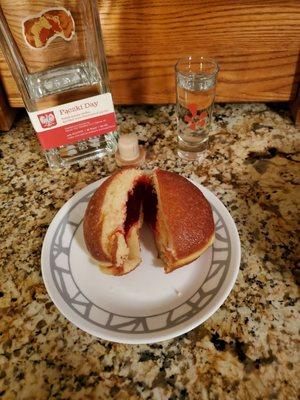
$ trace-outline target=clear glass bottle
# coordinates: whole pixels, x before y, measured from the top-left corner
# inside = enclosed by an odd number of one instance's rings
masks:
[[[97,4],[97,0],[40,0],[0,0],[0,44],[22,96],[27,111],[41,144],[50,167],[59,167],[75,163],[82,160],[93,159],[115,151],[117,146],[117,132],[114,108],[109,88],[108,75]]]

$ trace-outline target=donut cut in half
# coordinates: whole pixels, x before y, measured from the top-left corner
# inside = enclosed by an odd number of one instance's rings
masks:
[[[178,174],[157,169],[153,171],[142,171],[131,167],[117,172],[107,179],[96,191],[90,200],[85,213],[83,226],[85,243],[92,257],[99,261],[100,267],[104,272],[114,275],[123,275],[136,268],[141,261],[139,235],[140,229],[144,220],[150,227],[154,235],[159,256],[164,263],[165,272],[168,273],[191,262],[200,256],[212,243],[214,239],[215,230],[212,212],[210,205],[200,190],[188,180]]]

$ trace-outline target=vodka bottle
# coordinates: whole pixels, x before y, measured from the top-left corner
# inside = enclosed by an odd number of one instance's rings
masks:
[[[26,108],[50,167],[60,167],[81,161],[101,157],[109,153],[114,153],[117,145],[117,129],[113,103],[109,87],[107,67],[96,0],[40,0],[0,0],[0,41],[2,49],[21,94]]]

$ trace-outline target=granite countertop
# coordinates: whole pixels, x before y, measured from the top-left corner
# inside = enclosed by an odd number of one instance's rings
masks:
[[[210,147],[206,158],[202,163],[181,161],[177,158],[174,132],[175,120],[173,106],[129,107],[118,107],[118,121],[122,132],[135,131],[147,147],[149,156],[145,169],[157,166],[194,178],[212,190],[229,209],[238,227],[242,246],[242,261],[236,284],[222,307],[206,322],[192,331],[175,339],[151,345],[121,345],[95,338],[75,327],[62,316],[49,298],[42,280],[40,265],[40,253],[46,230],[57,211],[72,195],[91,182],[108,175],[116,169],[114,158],[109,157],[60,170],[50,171],[27,118],[22,112],[11,131],[0,135],[1,161],[1,173],[0,313],[0,399],[116,399],[120,400],[155,399],[181,400],[186,399],[298,399],[300,386],[299,382],[300,370],[297,343],[299,327],[299,313],[297,284],[300,278],[297,268],[297,217],[299,210],[299,131],[294,127],[287,110],[279,105],[249,104],[217,105],[212,129]]]

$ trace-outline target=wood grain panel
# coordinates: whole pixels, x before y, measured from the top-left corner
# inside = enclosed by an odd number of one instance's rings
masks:
[[[300,86],[298,89],[298,92],[294,100],[291,104],[291,106],[290,104],[291,110],[295,124],[298,127],[300,127]]]
[[[6,96],[2,88],[0,82],[0,134],[2,130],[3,131],[7,131],[11,128],[16,112],[16,110],[10,107],[7,102],[6,100]]]
[[[100,2],[100,13],[114,101],[119,104],[148,103],[163,103],[174,102],[174,64],[178,58],[188,54],[209,56],[217,59],[221,67],[217,90],[217,101],[286,101],[294,99],[300,76],[298,57],[300,49],[300,0],[276,0],[261,1],[253,0],[197,0],[180,1],[176,0],[106,0]],[[9,101],[14,106],[22,106],[20,98],[5,63],[1,59],[0,68],[6,91],[9,87]]]

